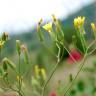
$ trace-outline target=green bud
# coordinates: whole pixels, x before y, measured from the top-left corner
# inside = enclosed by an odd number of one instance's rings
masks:
[[[29,62],[28,51],[26,46],[24,45],[21,46],[21,47],[24,54],[24,61],[27,65]]]
[[[19,40],[16,40],[16,45],[17,51],[20,56],[21,53],[21,44]]]
[[[3,59],[2,63],[3,61],[3,67],[4,71],[7,71],[8,68],[7,63],[5,59]]]
[[[72,82],[73,78],[72,74],[70,74],[69,77],[70,82]]]
[[[6,67],[5,65],[9,65],[11,69],[12,67],[13,71],[16,67],[14,63],[7,58],[4,58],[3,61],[3,66],[4,64],[3,68],[7,68]]]

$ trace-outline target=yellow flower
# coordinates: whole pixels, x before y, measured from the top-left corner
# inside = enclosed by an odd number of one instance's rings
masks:
[[[17,81],[20,81],[21,84],[22,81],[22,76],[21,78],[18,74],[16,77]]]
[[[47,24],[42,27],[49,32],[53,31],[52,30],[52,22],[48,23]]]
[[[41,71],[42,76],[45,81],[46,79],[46,73],[45,69],[42,68]]]
[[[95,40],[96,38],[96,27],[94,23],[91,23],[91,26],[94,34]]]
[[[38,65],[36,65],[35,68],[35,72],[36,76],[40,76],[39,75],[40,70]]]
[[[96,27],[94,23],[91,23],[91,26],[93,31],[96,30]]]
[[[74,26],[77,28],[83,25],[84,25],[85,19],[85,17],[80,17],[82,16],[75,18],[74,21]]]

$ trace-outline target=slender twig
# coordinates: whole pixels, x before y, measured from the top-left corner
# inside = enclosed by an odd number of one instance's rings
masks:
[[[9,82],[8,77],[7,75],[6,80],[4,78],[4,81],[8,88],[16,92],[21,96],[23,96],[21,92],[19,94],[19,91],[13,88],[12,87]]]
[[[83,60],[82,64],[75,77],[71,83],[66,91],[65,90],[64,96],[66,96],[66,95],[71,88],[74,83],[74,82],[77,78],[83,67],[85,63],[86,58],[88,55],[88,51],[96,41],[96,40],[94,41],[90,44],[86,50]]]
[[[74,82],[77,78],[83,67],[84,66],[87,54],[87,50],[84,56],[83,62],[80,68],[75,77],[71,83],[66,91],[65,90],[64,96],[66,96],[67,93],[71,88]]]
[[[90,55],[96,50],[96,46],[92,51],[87,54]]]
[[[44,42],[41,42],[42,46],[49,52],[50,52],[55,58],[56,56],[57,55],[48,48],[47,47]]]
[[[68,49],[64,46],[65,49],[68,53],[74,62],[75,64],[79,64],[78,63],[71,54]]]
[[[52,72],[45,84],[42,90],[42,92],[41,96],[44,96],[44,94],[46,87],[54,74],[60,62],[60,56],[61,50],[58,44],[56,43],[57,46],[59,50],[58,53],[57,57],[58,59],[56,64],[53,70],[52,71]]]
[[[19,96],[20,96],[21,86],[21,70],[20,59],[20,53],[19,55],[19,71],[18,69],[19,75]]]

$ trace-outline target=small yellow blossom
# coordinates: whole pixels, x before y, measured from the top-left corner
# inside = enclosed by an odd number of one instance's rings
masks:
[[[22,81],[22,76],[21,78],[18,74],[16,77],[17,81],[20,81],[21,84]]]
[[[36,76],[40,76],[39,75],[40,70],[38,65],[36,65],[35,68],[35,72]]]
[[[44,68],[42,68],[41,71],[42,76],[45,81],[46,79],[46,72]]]
[[[96,27],[94,23],[91,23],[92,30],[96,30]]]
[[[52,30],[52,22],[46,24],[42,27],[49,32],[53,31]]]
[[[74,26],[77,28],[83,25],[84,25],[85,19],[85,17],[80,17],[82,16],[75,18],[74,21]]]
[[[92,31],[93,29],[95,40],[96,38],[96,27],[94,23],[91,23]]]

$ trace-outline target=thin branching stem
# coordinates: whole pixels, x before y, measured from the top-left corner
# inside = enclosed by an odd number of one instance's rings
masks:
[[[71,88],[74,83],[74,82],[77,78],[83,67],[84,66],[87,55],[87,51],[86,50],[83,60],[83,62],[80,68],[75,77],[71,83],[66,91],[65,90],[64,96],[66,96],[66,95]]]
[[[88,51],[93,45],[96,41],[93,41],[88,47],[86,50],[83,60],[83,63],[82,61],[81,66],[78,71],[76,75],[71,83],[66,91],[65,90],[64,96],[68,95],[67,94],[70,90],[73,85],[75,80],[76,80],[82,69],[85,63],[86,59],[88,55]]]
[[[69,50],[64,46],[65,49],[68,53],[74,62],[75,64],[79,64],[78,63],[71,54]]]
[[[20,59],[20,53],[19,55],[19,71],[18,69],[19,75],[19,96],[20,96],[21,90],[21,70]]]
[[[42,95],[40,96],[44,96],[45,90],[48,84],[55,72],[60,62],[60,57],[61,49],[59,45],[58,44],[57,42],[56,45],[58,48],[59,49],[58,52],[57,58],[58,58],[57,62],[53,70],[52,71],[52,72],[49,77],[44,86],[42,90]]]

